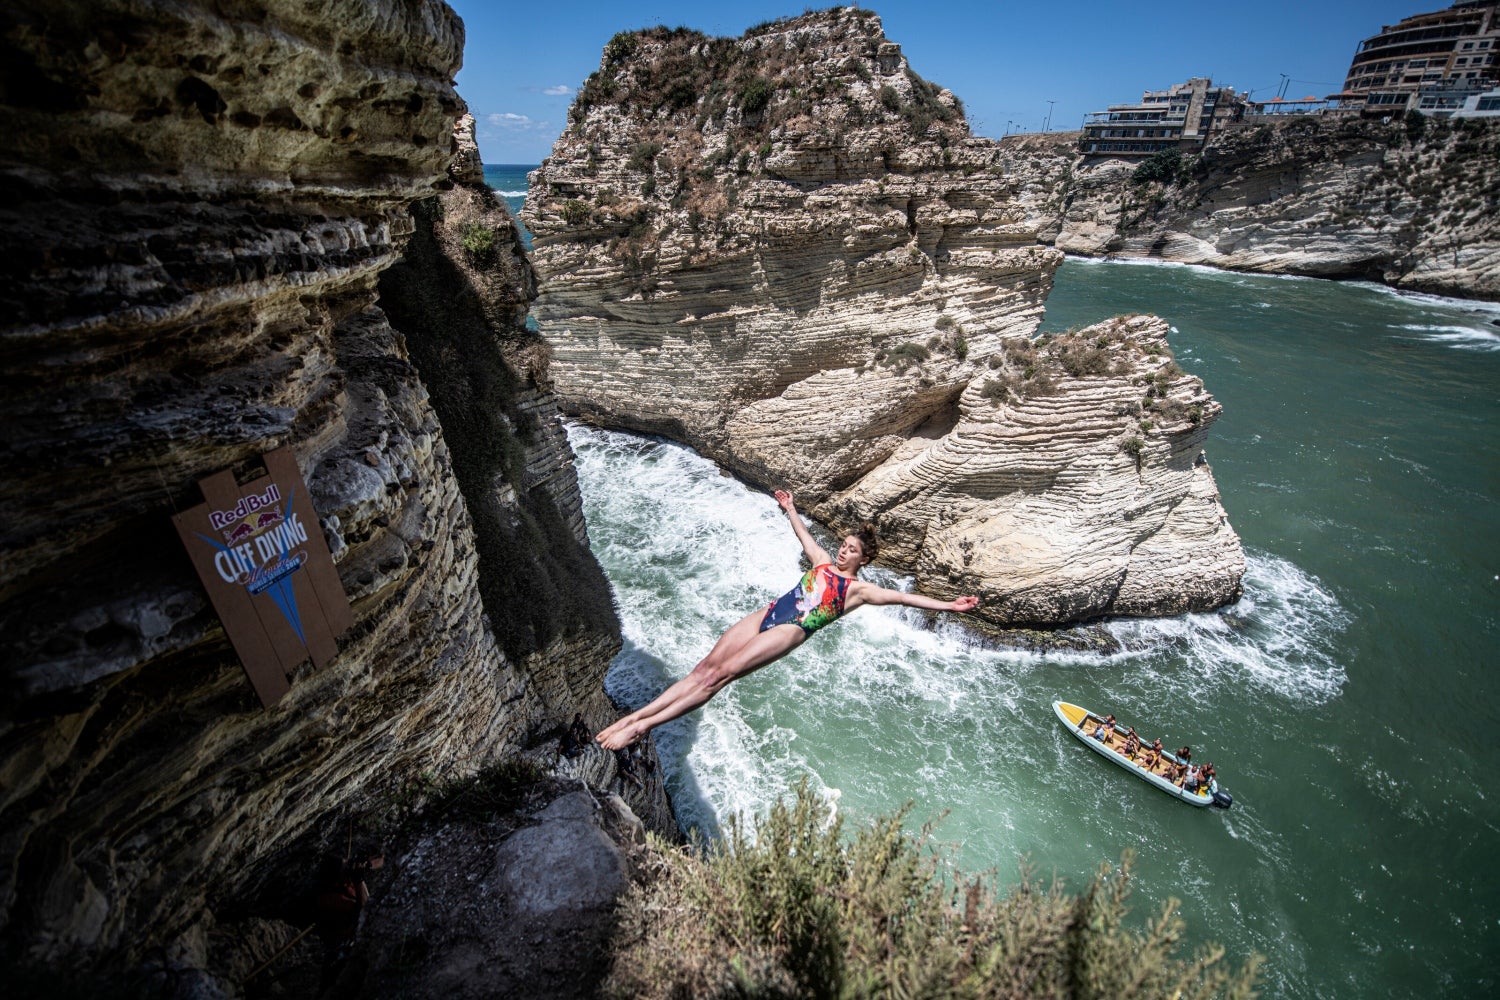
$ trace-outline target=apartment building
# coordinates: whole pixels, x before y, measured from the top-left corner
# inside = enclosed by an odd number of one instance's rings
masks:
[[[1444,118],[1463,108],[1470,98],[1493,89],[1500,76],[1500,0],[1459,0],[1444,10],[1410,16],[1359,43],[1341,93],[1328,96],[1343,109],[1354,109],[1370,116],[1394,115],[1413,109]]]
[[[1246,110],[1248,95],[1236,93],[1232,87],[1215,87],[1210,78],[1194,78],[1165,90],[1145,91],[1138,104],[1110,105],[1106,111],[1094,112],[1086,116],[1078,144],[1080,152],[1086,154],[1120,156],[1148,156],[1165,149],[1197,150],[1218,130],[1242,120]]]

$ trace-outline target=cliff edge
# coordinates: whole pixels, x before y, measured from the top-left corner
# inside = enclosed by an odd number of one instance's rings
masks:
[[[874,13],[851,6],[768,23],[735,40],[661,28],[614,36],[570,112],[570,125],[531,180],[524,215],[541,284],[534,312],[553,352],[553,375],[563,406],[591,421],[681,439],[753,483],[794,489],[805,511],[840,528],[876,516],[889,541],[885,556],[933,595],[980,594],[981,614],[1001,626],[1056,625],[1108,614],[1157,614],[1215,607],[1237,597],[1244,561],[1201,452],[1217,410],[1198,380],[1175,373],[1164,391],[1195,419],[1132,423],[1166,358],[1163,326],[1136,324],[1065,341],[1093,354],[1082,367],[1031,344],[1061,253],[1040,244],[996,143],[971,136],[958,98],[915,74]],[[1016,381],[1015,398],[984,394],[1003,377]]]
[[[1,175],[10,194],[0,211],[7,247],[0,283],[5,477],[0,482],[0,685],[0,955],[8,969],[40,967],[47,990],[74,976],[154,973],[141,990],[219,995],[202,969],[278,947],[254,928],[304,886],[310,860],[369,842],[354,817],[548,743],[577,711],[597,727],[612,715],[600,682],[620,639],[605,580],[586,548],[575,477],[547,387],[545,348],[521,326],[533,289],[513,221],[470,173],[453,132],[463,106],[451,86],[464,42],[461,22],[437,0],[141,4],[21,1],[4,11]],[[257,701],[170,525],[170,515],[200,502],[196,479],[225,468],[252,475],[266,449],[293,448],[356,618],[327,667],[297,669],[288,694],[267,710]],[[445,309],[430,314],[420,285],[440,280]]]

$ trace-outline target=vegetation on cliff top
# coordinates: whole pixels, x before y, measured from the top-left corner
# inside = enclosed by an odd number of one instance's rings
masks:
[[[884,39],[874,12],[836,7],[828,11],[768,22],[750,28],[742,38],[714,38],[692,29],[656,27],[617,34],[605,46],[600,68],[587,78],[568,114],[575,126],[581,125],[590,108],[608,103],[647,112],[693,112],[698,129],[711,122],[721,124],[733,108],[742,114],[739,131],[765,134],[794,115],[810,112],[812,100],[840,99],[862,118],[870,113],[850,92],[855,80],[873,87],[872,64],[878,59]],[[940,100],[941,89],[905,67],[905,96],[887,83],[879,88],[883,107],[904,117],[916,135],[925,134],[934,122],[961,122],[964,112],[958,99]],[[849,22],[853,46],[842,59],[830,60],[829,39],[817,30],[834,11]],[[784,35],[784,45],[767,38],[775,32]]]
[[[756,25],[739,38],[713,38],[691,29],[658,27],[618,33],[605,45],[599,68],[585,82],[569,112],[570,126],[553,152],[555,165],[567,164],[545,193],[545,211],[571,228],[585,228],[610,241],[609,254],[627,261],[638,292],[652,294],[650,247],[659,229],[682,226],[698,241],[714,235],[716,222],[735,210],[749,183],[773,171],[773,154],[810,136],[836,150],[856,131],[884,125],[893,146],[932,141],[945,150],[968,133],[961,101],[911,70],[884,35],[877,14],[860,8],[836,8]],[[579,176],[602,178],[598,183],[584,182]],[[615,110],[628,120],[623,128]]]
[[[622,910],[613,968],[602,992],[616,998],[729,997],[888,997],[977,998],[987,997],[1250,998],[1260,958],[1254,955],[1239,970],[1228,967],[1222,947],[1205,946],[1187,960],[1176,955],[1185,928],[1173,900],[1139,928],[1127,925],[1131,855],[1116,869],[1106,864],[1078,896],[1029,878],[1007,894],[998,893],[990,877],[947,876],[943,858],[932,850],[930,825],[916,835],[904,829],[905,812],[875,820],[848,838],[839,815],[831,817],[803,781],[794,803],[775,805],[753,834],[733,822],[725,840],[699,855],[657,846],[648,883],[633,889]]]

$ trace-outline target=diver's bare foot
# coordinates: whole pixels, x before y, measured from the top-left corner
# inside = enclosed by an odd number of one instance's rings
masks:
[[[638,742],[646,733],[646,729],[632,725],[618,728],[612,734],[608,729],[598,735],[596,739],[606,750],[618,750]]]

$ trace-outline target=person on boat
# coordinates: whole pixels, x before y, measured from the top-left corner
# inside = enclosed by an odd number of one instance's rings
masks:
[[[832,557],[815,541],[796,510],[793,495],[778,489],[774,496],[790,520],[795,535],[813,566],[786,595],[749,614],[725,631],[707,655],[690,672],[646,706],[624,716],[595,736],[595,741],[612,750],[635,743],[658,725],[697,709],[732,682],[788,654],[819,629],[865,605],[901,605],[937,611],[970,612],[980,603],[976,596],[962,596],[950,601],[883,588],[857,578],[858,570],[875,559],[879,546],[872,523],[843,537],[836,556]]]
[[[1133,726],[1125,729],[1125,744],[1122,752],[1130,759],[1134,760],[1141,747],[1141,742]]]
[[[1182,782],[1182,788],[1186,791],[1192,793],[1196,793],[1200,785],[1201,769],[1195,765],[1190,765],[1186,767],[1184,776]]]
[[[1111,714],[1097,724],[1092,734],[1093,738],[1108,745],[1110,736],[1112,735],[1115,729],[1115,717]]]
[[[1185,763],[1191,760],[1191,751],[1189,746],[1184,745],[1184,746],[1178,749],[1175,754],[1178,760]]]
[[[1162,740],[1158,737],[1146,748],[1142,766],[1148,771],[1153,771],[1157,764],[1162,759],[1163,749]]]

